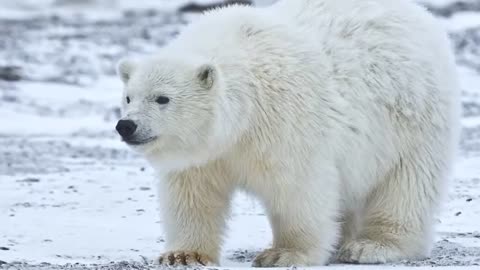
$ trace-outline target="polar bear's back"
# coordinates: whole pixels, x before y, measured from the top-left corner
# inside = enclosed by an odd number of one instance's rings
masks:
[[[237,113],[243,120],[249,118],[249,143],[240,147],[250,156],[249,149],[274,151],[269,156],[290,157],[289,164],[301,164],[300,160],[317,153],[344,161],[345,171],[353,179],[367,179],[386,172],[400,158],[419,152],[435,165],[425,163],[425,167],[446,167],[453,142],[457,87],[453,58],[446,35],[428,13],[415,4],[404,0],[283,0],[270,8],[232,7],[211,12],[189,27],[173,45],[182,50],[194,51],[214,60],[221,70],[224,80],[231,83],[227,88],[228,100],[242,100],[250,103],[227,105],[228,109],[241,108]]]
[[[331,69],[318,69],[318,73],[326,72],[329,79],[328,89],[316,88],[318,99],[329,99],[327,104],[319,105],[318,111],[325,117],[325,107],[332,107],[331,122],[319,124],[330,127],[325,132],[331,138],[325,139],[332,154],[343,160],[344,171],[348,179],[358,179],[357,184],[362,185],[374,177],[387,173],[398,160],[410,160],[424,168],[439,168],[431,173],[437,181],[443,180],[451,159],[457,136],[458,104],[457,96],[459,91],[452,50],[446,33],[428,12],[413,2],[401,0],[373,0],[369,1],[347,0],[283,0],[271,9],[272,16],[276,14],[297,27],[301,35],[312,38],[318,51],[318,61],[326,63]]]
[[[336,138],[331,142],[342,146],[333,151],[345,161],[346,173],[349,178],[370,180],[366,178],[385,173],[400,159],[407,160],[421,157],[423,163],[417,165],[424,168],[436,167],[440,170],[431,173],[439,180],[443,179],[451,158],[457,135],[458,99],[458,86],[453,56],[446,33],[435,19],[421,7],[409,1],[397,0],[373,0],[369,1],[347,0],[330,1],[326,0],[285,0],[274,7],[277,12],[284,12],[284,17],[295,23],[307,33],[315,36],[320,49],[331,62],[332,70],[328,77],[332,79],[332,89],[338,94],[332,102],[343,115],[336,125]]]

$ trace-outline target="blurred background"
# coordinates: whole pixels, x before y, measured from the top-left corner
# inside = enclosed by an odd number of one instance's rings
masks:
[[[163,234],[157,210],[153,170],[123,144],[113,129],[118,118],[122,85],[115,75],[115,67],[119,58],[154,52],[180,31],[182,27],[203,10],[223,4],[215,1],[201,0],[0,0],[0,265],[25,263],[45,267],[63,263],[100,264],[117,264],[121,261],[143,265],[163,250]],[[480,88],[480,0],[422,0],[418,2],[428,8],[448,30],[457,59],[462,89],[462,138],[455,176],[451,183],[447,202],[437,220],[439,233],[432,258],[419,262],[405,262],[401,264],[412,266],[425,265],[429,266],[476,265],[480,263]],[[259,205],[243,194],[238,194],[234,203],[232,220],[222,259],[223,264],[229,266],[248,266],[255,253],[271,242],[270,228]],[[238,2],[267,7],[273,0],[243,1]]]

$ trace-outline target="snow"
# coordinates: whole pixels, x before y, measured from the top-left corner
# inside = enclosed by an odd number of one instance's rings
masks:
[[[447,28],[451,31],[456,31],[464,29],[472,28],[480,26],[480,17],[478,13],[479,12],[462,12],[462,14],[457,14],[453,16],[448,20],[447,24]]]
[[[94,264],[113,269],[124,267],[123,261],[130,261],[130,265],[145,267],[144,259],[151,260],[164,250],[162,222],[158,214],[154,172],[143,159],[128,149],[119,139],[114,130],[121,96],[121,83],[114,75],[115,61],[124,56],[151,52],[166,42],[189,17],[171,12],[182,1],[136,1],[130,0],[82,1],[68,0],[16,1],[0,0],[0,79],[3,66],[20,66],[19,81],[0,81],[0,262],[14,263],[8,267],[54,269],[60,264],[80,263],[79,268]],[[434,251],[430,259],[418,262],[404,262],[390,266],[330,265],[332,269],[406,268],[412,266],[422,269],[433,266],[450,269],[479,267],[480,258],[480,55],[476,33],[480,33],[480,11],[456,12],[452,17],[439,19],[448,26],[455,42],[462,88],[462,100],[464,109],[462,142],[448,196],[437,219],[437,235]],[[272,240],[270,228],[261,206],[253,199],[239,192],[235,199],[221,260],[222,266],[232,269],[242,269],[249,266],[256,253],[269,246]],[[429,0],[428,4],[441,7],[456,0]]]

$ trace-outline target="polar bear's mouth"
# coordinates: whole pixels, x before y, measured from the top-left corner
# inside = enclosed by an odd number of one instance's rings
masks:
[[[128,144],[129,145],[135,145],[133,146],[143,145],[153,141],[157,138],[156,136],[141,140],[135,139],[124,139],[124,142]]]

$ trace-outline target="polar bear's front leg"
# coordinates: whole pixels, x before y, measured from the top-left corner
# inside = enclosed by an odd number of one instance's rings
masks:
[[[253,266],[258,267],[280,267],[301,266],[322,265],[327,262],[337,240],[339,225],[335,219],[338,212],[338,198],[337,191],[339,183],[335,172],[325,171],[321,173],[311,175],[306,179],[281,179],[273,185],[269,185],[266,193],[260,195],[265,204],[273,233],[273,247],[262,252],[254,259]]]
[[[162,203],[162,208],[164,227],[166,232],[167,252],[160,256],[159,263],[166,265],[207,265],[218,264],[221,240],[224,232],[226,217],[228,213],[232,191],[226,177],[219,169],[211,168],[196,168],[180,173],[169,175],[160,187],[160,199]]]

